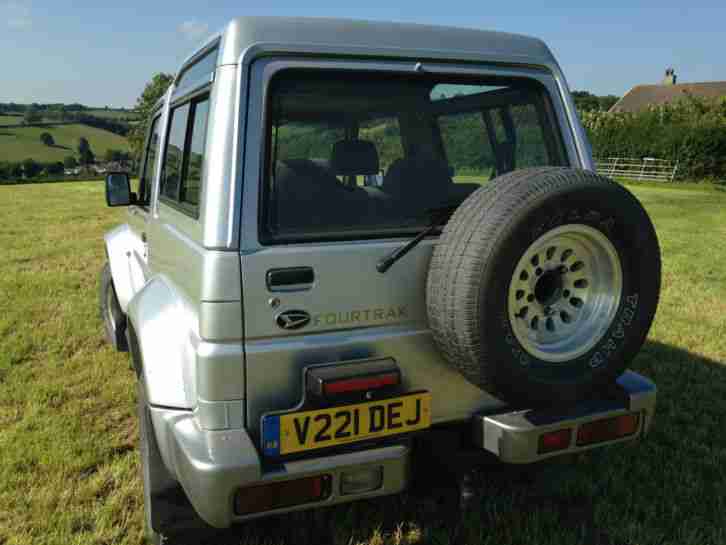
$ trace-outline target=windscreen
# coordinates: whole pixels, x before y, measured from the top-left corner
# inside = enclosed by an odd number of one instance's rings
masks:
[[[457,205],[493,177],[519,168],[567,164],[562,143],[545,89],[539,83],[525,79],[480,81],[450,79],[431,76],[287,70],[273,78],[267,102],[267,164],[263,190],[262,238],[264,242],[350,239],[393,236],[414,233],[427,225],[438,209]]]

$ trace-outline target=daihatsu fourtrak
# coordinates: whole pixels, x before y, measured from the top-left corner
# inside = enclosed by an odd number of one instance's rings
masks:
[[[105,234],[107,261],[101,276],[101,309],[108,339],[119,350],[129,349],[137,376],[146,525],[155,541],[173,537],[183,527],[182,506],[214,528],[253,518],[397,493],[409,485],[412,465],[436,431],[449,430],[458,439],[438,444],[454,457],[462,449],[517,465],[642,437],[653,419],[656,389],[650,381],[626,368],[644,343],[656,309],[660,285],[660,254],[654,227],[637,199],[623,186],[595,173],[590,149],[560,68],[543,41],[518,35],[432,26],[319,19],[243,17],[232,21],[186,60],[150,118],[139,178],[132,190],[128,175],[113,173],[106,179],[108,205],[129,207],[126,223]]]

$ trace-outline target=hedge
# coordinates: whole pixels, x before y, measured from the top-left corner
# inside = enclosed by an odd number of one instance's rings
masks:
[[[591,141],[594,157],[652,157],[678,162],[679,177],[697,179],[726,179],[726,97],[716,100],[707,100],[688,96],[674,104],[655,107],[638,114],[597,112],[585,112],[580,115]]]

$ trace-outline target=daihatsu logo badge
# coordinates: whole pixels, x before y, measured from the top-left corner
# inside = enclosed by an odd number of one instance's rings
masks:
[[[276,323],[280,328],[288,330],[294,330],[302,328],[309,323],[311,319],[310,314],[305,311],[299,310],[290,310],[278,314],[276,318]]]

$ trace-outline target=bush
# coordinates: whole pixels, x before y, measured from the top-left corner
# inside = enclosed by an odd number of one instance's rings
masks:
[[[596,157],[653,157],[678,162],[678,171],[680,176],[699,179],[708,178],[726,179],[726,97],[716,100],[706,100],[690,96],[673,104],[655,107],[638,114],[594,112],[582,112],[581,117],[588,134]]]
[[[43,144],[47,146],[52,146],[55,144],[53,136],[48,132],[44,132],[40,134],[40,139]]]

